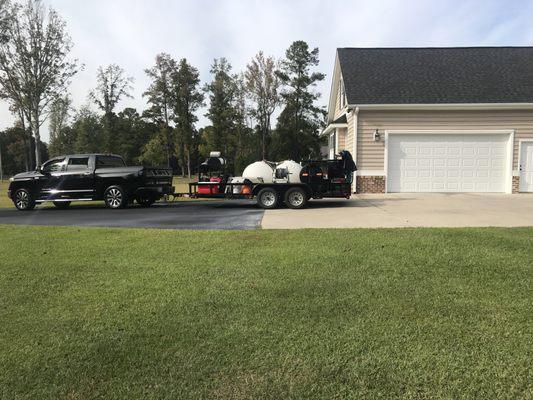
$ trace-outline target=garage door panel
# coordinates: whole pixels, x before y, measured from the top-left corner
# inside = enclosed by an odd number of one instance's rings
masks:
[[[507,153],[508,134],[497,135],[469,134],[437,134],[429,135],[407,134],[397,135],[389,135],[388,150],[388,191],[393,192],[505,192],[506,173],[508,152]]]

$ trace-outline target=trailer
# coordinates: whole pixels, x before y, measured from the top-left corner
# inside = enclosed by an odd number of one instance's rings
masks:
[[[191,198],[202,199],[256,199],[259,207],[266,209],[273,209],[283,205],[293,209],[301,209],[306,207],[309,200],[328,198],[343,198],[347,199],[351,197],[354,172],[356,168],[351,155],[348,151],[342,151],[336,159],[324,160],[307,160],[299,164],[289,161],[278,163],[263,161],[252,164],[246,169],[241,177],[234,177],[226,173],[226,160],[217,152],[213,152],[200,166],[198,174],[198,181],[189,184],[189,193],[174,194],[180,196],[186,195]],[[267,169],[264,165],[269,165],[271,172]]]

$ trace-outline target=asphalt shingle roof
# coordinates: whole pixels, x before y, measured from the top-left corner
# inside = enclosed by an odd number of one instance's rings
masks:
[[[348,102],[350,104],[418,104],[463,103],[533,103],[533,47],[472,47],[470,48],[338,48],[338,54]]]

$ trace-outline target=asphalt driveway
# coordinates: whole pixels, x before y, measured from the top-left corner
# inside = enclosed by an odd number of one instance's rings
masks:
[[[261,226],[266,229],[327,228],[365,228],[410,227],[484,227],[491,226],[504,227],[533,226],[533,194],[431,194],[390,194],[358,195],[349,200],[341,199],[310,201],[309,208],[302,210],[279,209],[266,212]]]
[[[148,209],[137,207],[120,210],[108,210],[102,205],[81,205],[62,210],[51,207],[38,208],[30,212],[20,212],[14,209],[0,209],[0,224],[75,226],[121,227],[140,228],[240,230],[247,229],[350,228],[440,227],[477,227],[496,226],[500,227],[533,226],[533,195],[473,194],[382,194],[378,195],[358,195],[349,200],[343,199],[315,200],[310,202],[308,208],[303,210],[293,210],[285,208],[263,211],[253,201],[180,201],[168,204],[158,204]]]
[[[13,209],[0,209],[0,224],[35,225],[115,227],[148,228],[179,229],[196,229],[234,230],[255,229],[260,227],[264,211],[260,209],[252,201],[182,201],[169,204],[157,204],[150,208],[133,207],[121,210],[110,210],[101,205],[74,205],[67,209],[62,210],[51,207],[37,207],[34,211],[22,212]]]

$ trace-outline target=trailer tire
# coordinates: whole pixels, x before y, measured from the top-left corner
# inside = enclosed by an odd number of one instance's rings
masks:
[[[289,208],[294,209],[301,209],[306,207],[309,196],[304,189],[297,187],[288,190],[285,194],[285,203]]]
[[[279,195],[275,189],[267,187],[259,191],[257,197],[257,201],[259,206],[264,209],[272,209],[276,208],[279,202]]]
[[[156,198],[154,195],[150,194],[138,194],[135,199],[140,206],[145,208],[150,207],[154,203],[156,202]]]

